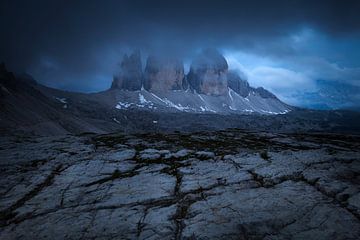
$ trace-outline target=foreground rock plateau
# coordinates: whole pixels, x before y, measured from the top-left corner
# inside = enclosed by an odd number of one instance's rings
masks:
[[[211,132],[161,134],[105,135],[88,134],[47,137],[2,136],[0,140],[1,181],[0,186],[0,239],[360,239],[360,137],[352,135],[320,134],[282,134],[234,130]]]

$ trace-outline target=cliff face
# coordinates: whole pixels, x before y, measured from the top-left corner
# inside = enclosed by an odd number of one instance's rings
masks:
[[[236,92],[241,96],[243,97],[247,97],[249,95],[251,88],[246,80],[242,79],[241,78],[236,72],[230,71],[227,76],[228,84],[229,88],[230,88]]]
[[[185,79],[184,68],[183,64],[180,60],[174,59],[168,59],[151,56],[147,60],[147,62],[144,73],[144,85],[145,89],[151,91],[160,92],[172,90],[183,90],[183,82]]]
[[[111,88],[114,89],[123,89],[132,91],[139,90],[141,89],[143,81],[143,76],[141,58],[140,53],[141,52],[137,51],[135,52],[129,56],[125,54],[122,61],[120,65],[120,72],[114,76],[113,82]]]
[[[276,98],[275,95],[261,87],[257,88],[251,87],[247,81],[243,79],[234,71],[228,71],[228,64],[225,58],[216,49],[206,49],[197,56],[191,64],[189,73],[186,75],[184,71],[184,66],[182,61],[175,58],[154,56],[154,55],[148,57],[144,71],[143,72],[140,52],[136,51],[129,56],[125,54],[121,62],[119,73],[115,75],[112,84],[111,89],[120,89],[132,91],[140,90],[143,86],[147,90],[153,92],[168,92],[174,90],[185,90],[190,89],[198,93],[210,96],[223,96],[228,94],[229,88],[244,98],[248,97],[251,92],[263,98]]]
[[[221,95],[226,95],[228,88],[227,76],[228,70],[228,65],[224,57],[220,53],[213,49],[206,49],[195,59],[191,65],[190,70],[188,77],[188,81],[191,87],[199,93],[216,96]]]
[[[260,88],[256,88],[255,91],[257,93],[263,98],[272,98],[276,99],[277,97],[273,94],[267,90],[262,87],[258,87]]]

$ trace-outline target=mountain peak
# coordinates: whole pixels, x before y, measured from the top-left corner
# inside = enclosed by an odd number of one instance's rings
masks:
[[[226,60],[224,56],[216,49],[212,48],[206,48],[196,57],[192,64],[192,67],[197,68],[212,68],[218,70],[223,70],[228,69],[228,65]]]
[[[133,91],[136,90],[140,90],[142,86],[143,80],[142,66],[141,57],[140,51],[136,50],[138,51],[134,51],[129,57],[126,53],[121,61],[120,68],[120,72],[114,76],[114,78],[112,84],[111,89],[124,89]]]
[[[208,95],[214,95],[216,96],[221,95],[225,95],[228,89],[227,77],[228,65],[226,60],[217,50],[213,49],[205,49],[198,55],[192,63],[190,69],[188,76],[188,80],[191,87],[199,93],[202,93]]]
[[[220,52],[215,49],[208,48],[203,50],[193,61],[191,64],[189,73],[185,75],[183,62],[172,56],[151,55],[147,58],[144,71],[142,70],[141,57],[140,52],[136,51],[130,55],[124,55],[120,65],[120,71],[115,77],[111,89],[128,90],[117,95],[119,101],[116,105],[116,109],[127,109],[133,107],[156,109],[165,109],[165,111],[172,111],[169,109],[175,109],[180,111],[224,113],[229,112],[236,112],[251,113],[255,112],[263,114],[277,114],[289,112],[289,107],[276,98],[276,96],[263,88],[254,88],[235,71],[228,70],[228,64],[225,58]]]
[[[174,58],[168,58],[160,57],[152,55],[148,57],[144,73],[144,85],[145,89],[152,91],[157,91],[182,90],[185,80],[184,67],[182,61],[178,59]]]

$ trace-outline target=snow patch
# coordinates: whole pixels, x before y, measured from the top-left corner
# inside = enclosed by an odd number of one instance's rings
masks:
[[[285,110],[281,112],[277,112],[262,110],[260,110],[261,112],[273,115],[284,114],[288,113],[289,112],[291,111],[289,110]]]
[[[206,106],[200,106],[200,110],[204,112],[206,111],[207,112],[211,112],[216,113],[216,111],[211,109]],[[201,99],[204,104],[206,104],[206,102],[204,98],[199,94],[197,92],[197,96]]]
[[[124,102],[118,102],[118,103],[115,108],[118,109],[126,109],[134,105],[134,103],[130,103],[126,102],[122,103]]]
[[[113,118],[113,122],[114,121],[119,124],[121,123],[115,118]]]
[[[115,107],[117,109],[142,108],[152,109],[163,108],[171,108],[177,111],[186,112],[206,113],[205,112],[217,113],[216,109],[227,112],[228,111],[232,111],[247,114],[257,112],[264,114],[285,114],[289,112],[289,108],[275,104],[273,102],[262,99],[259,100],[257,96],[253,96],[252,92],[245,98],[241,96],[232,89],[228,88],[227,96],[225,95],[224,101],[216,102],[212,101],[214,97],[200,94],[197,93],[189,94],[190,99],[189,104],[184,104],[181,98],[175,98],[175,100],[171,97],[160,95],[147,91],[139,91],[131,98],[136,100],[132,102],[119,101]]]
[[[139,94],[139,99],[140,103],[145,105],[148,104],[152,104],[152,102],[151,101],[147,101],[144,96],[140,93]]]
[[[60,102],[60,103],[67,104],[67,99],[66,98],[62,98],[56,97],[54,98]]]
[[[206,103],[203,97],[199,94],[197,94],[200,99],[205,103]]]
[[[279,112],[278,114],[286,114],[292,110],[284,110],[283,112]]]
[[[253,112],[255,111],[250,109],[249,109],[245,109],[241,111],[246,112],[254,113]]]
[[[134,107],[145,108],[153,109],[157,109],[157,107],[150,101],[146,100],[144,96],[143,96],[140,92],[138,96],[139,98],[139,103],[120,102],[115,106],[115,108],[120,110],[122,109],[126,109]]]
[[[187,111],[191,110],[190,111],[194,109],[188,106],[183,106],[180,104],[176,104],[172,102],[166,98],[165,99],[164,97],[163,102],[170,107],[176,108],[177,110],[182,111]]]
[[[68,107],[67,103],[67,99],[65,98],[54,97],[56,100],[63,104],[64,104],[63,107],[65,109],[69,108]]]
[[[164,100],[153,93],[151,93],[151,95],[160,101],[164,103],[165,103]]]
[[[228,94],[231,100],[231,102],[233,102],[233,98],[231,94],[233,91],[231,88],[228,88]]]
[[[209,112],[216,113],[216,111],[211,109],[206,106],[200,106],[200,110],[203,112]]]
[[[166,98],[161,98],[153,93],[151,93],[153,97],[154,96],[157,99],[163,103],[168,107],[174,108],[180,111],[184,111],[187,112],[192,111],[196,111],[195,109],[188,106],[183,106],[179,103],[180,104],[176,104]]]

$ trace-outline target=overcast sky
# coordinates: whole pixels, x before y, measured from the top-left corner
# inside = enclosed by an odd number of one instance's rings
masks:
[[[326,89],[339,84],[345,88],[354,89],[360,85],[360,1],[319,1],[300,1],[296,0],[272,1],[225,1],[197,0],[187,1],[134,1],[93,1],[89,0],[83,1],[24,1],[10,0],[1,2],[0,13],[0,25],[2,33],[0,40],[0,59],[13,71],[30,73],[36,80],[49,86],[69,90],[88,92],[105,90],[110,86],[113,75],[123,54],[139,48],[145,56],[150,53],[174,55],[183,59],[188,67],[193,56],[203,48],[214,47],[221,51],[227,59],[231,68],[242,72],[253,86],[263,86],[274,92],[283,100],[291,104],[304,105],[304,94],[318,91],[322,87]],[[356,92],[346,101],[356,105],[356,99],[360,101],[360,93]],[[322,86],[318,86],[321,79]]]

